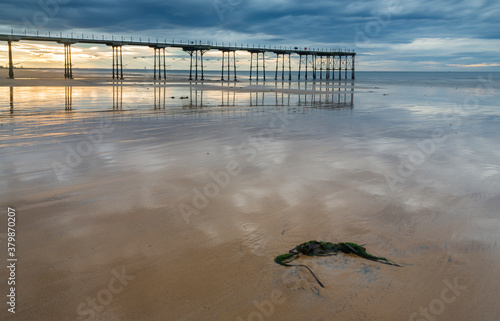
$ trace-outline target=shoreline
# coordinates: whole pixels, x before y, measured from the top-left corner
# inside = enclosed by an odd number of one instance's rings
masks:
[[[349,89],[349,94],[368,89],[373,89],[376,87],[360,86],[355,86],[355,82],[350,80],[345,81],[321,79],[323,80],[300,81],[276,80],[259,81],[239,80],[223,81],[215,79],[196,80],[180,79],[185,75],[171,75],[165,80],[156,80],[144,77],[128,77],[122,80],[118,79],[113,80],[108,77],[85,77],[70,79],[66,79],[59,77],[52,72],[44,77],[35,78],[23,77],[24,75],[14,79],[4,78],[0,78],[0,87],[64,87],[68,86],[77,87],[114,86],[121,86],[125,87],[134,86],[177,87],[188,87],[206,90],[214,90],[229,91],[243,93],[279,93],[299,95],[312,95],[316,94],[327,95],[335,95],[339,93],[333,90]],[[304,88],[300,88],[303,84]]]
[[[263,79],[250,81],[246,75],[239,80],[220,80],[220,76],[211,74],[205,75],[206,80],[188,80],[188,74],[168,74],[166,79],[154,80],[152,74],[137,73],[128,75],[122,79],[112,79],[111,75],[104,75],[102,71],[83,70],[72,79],[65,79],[61,71],[57,71],[46,69],[32,69],[25,68],[15,70],[15,79],[8,78],[8,69],[0,69],[0,86],[7,86],[38,85],[45,80],[61,85],[69,85],[73,83],[80,85],[92,85],[100,83],[106,84],[110,82],[119,83],[168,83],[199,83],[207,84],[211,83],[222,84],[233,84],[253,82],[258,84],[275,83],[301,83],[308,84],[319,83],[323,84],[332,83],[353,83],[352,79],[332,79],[288,80],[277,80],[273,79],[261,80]]]

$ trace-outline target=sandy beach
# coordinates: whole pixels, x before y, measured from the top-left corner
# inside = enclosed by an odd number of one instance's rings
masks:
[[[500,314],[497,302],[500,295],[498,229],[500,204],[498,130],[500,87],[496,77],[485,85],[476,76],[462,80],[432,79],[420,82],[401,74],[381,81],[370,79],[314,82],[218,82],[192,83],[175,79],[159,83],[136,78],[117,84],[102,76],[69,80],[40,77],[29,80],[22,70],[16,80],[4,79],[6,70],[0,68],[0,148],[1,260],[7,261],[7,208],[16,209],[16,315],[7,314],[5,302],[0,314],[2,320],[181,320],[495,320]],[[401,267],[384,265],[351,255],[301,258],[296,262],[309,266],[326,286],[322,289],[305,268],[278,266],[272,259],[301,243],[314,239],[332,242],[354,242],[365,245],[368,252],[401,263]],[[9,279],[9,269],[0,269],[0,282]]]

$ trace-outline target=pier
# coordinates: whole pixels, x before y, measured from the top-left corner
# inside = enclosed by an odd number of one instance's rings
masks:
[[[147,39],[126,39],[122,37],[120,39],[90,36],[82,34],[81,37],[63,37],[62,33],[57,36],[53,36],[28,35],[0,34],[0,41],[8,42],[9,70],[9,78],[14,79],[14,69],[12,44],[21,41],[31,41],[54,42],[64,45],[64,78],[73,80],[73,66],[71,56],[71,46],[77,44],[95,44],[112,47],[112,79],[124,79],[123,62],[123,46],[143,46],[154,49],[153,61],[154,71],[153,78],[157,80],[166,79],[167,74],[166,65],[166,48],[178,48],[187,53],[190,58],[189,80],[204,80],[204,54],[212,50],[221,52],[221,81],[237,81],[237,67],[236,52],[250,52],[250,67],[249,74],[250,80],[254,79],[266,81],[266,57],[276,57],[274,80],[292,81],[292,57],[297,57],[299,62],[297,79],[313,80],[320,79],[355,79],[355,52],[347,50],[341,51],[326,49],[309,49],[311,48],[265,46],[261,47],[238,45],[221,45],[211,42],[171,42]]]

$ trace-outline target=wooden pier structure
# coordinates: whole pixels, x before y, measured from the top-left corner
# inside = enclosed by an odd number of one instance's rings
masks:
[[[123,46],[147,46],[154,50],[153,63],[154,72],[153,76],[155,80],[166,79],[166,48],[180,48],[190,56],[190,65],[189,80],[204,80],[204,62],[203,57],[206,52],[217,49],[222,54],[221,73],[221,81],[237,81],[237,68],[236,51],[242,51],[250,53],[250,68],[249,73],[250,79],[262,80],[266,81],[266,55],[271,58],[274,54],[276,58],[274,80],[292,80],[292,55],[297,56],[299,62],[297,80],[306,79],[328,79],[355,79],[355,59],[356,53],[352,51],[337,51],[326,49],[313,49],[293,47],[288,48],[256,47],[218,44],[197,42],[169,42],[151,41],[148,37],[147,42],[141,38],[135,40],[122,38],[118,40],[113,37],[107,39],[103,36],[99,38],[92,36],[71,37],[53,36],[28,35],[0,34],[0,41],[8,41],[9,61],[9,78],[14,78],[14,69],[12,43],[22,41],[33,41],[54,42],[64,45],[64,78],[73,79],[73,66],[71,58],[71,46],[78,43],[87,44],[99,44],[111,47],[112,51],[112,79],[124,79],[123,68]]]

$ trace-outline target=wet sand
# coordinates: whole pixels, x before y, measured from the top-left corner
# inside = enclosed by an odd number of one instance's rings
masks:
[[[465,88],[386,85],[378,87],[367,83],[356,83],[351,92],[350,82],[311,84],[254,83],[189,85],[185,83],[101,86],[93,85],[54,86],[50,89],[21,83],[12,89],[0,86],[1,125],[0,204],[17,209],[18,301],[15,318],[3,308],[0,316],[14,320],[426,320],[497,320],[500,310],[496,304],[500,294],[498,232],[498,209],[500,204],[498,134],[496,128],[498,92],[478,96],[473,84]],[[388,266],[346,255],[324,258],[301,258],[326,286],[321,289],[306,269],[275,265],[273,258],[310,239],[334,242],[350,241],[366,245],[368,252],[401,263],[403,267]],[[481,104],[476,109],[456,107],[475,94]],[[1,212],[1,233],[5,233],[6,211]],[[0,280],[9,278],[6,269],[0,270]],[[6,260],[6,251],[2,249],[0,259]]]

